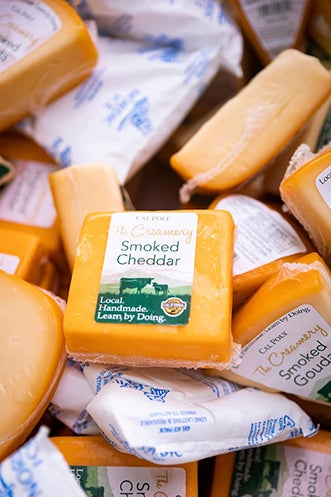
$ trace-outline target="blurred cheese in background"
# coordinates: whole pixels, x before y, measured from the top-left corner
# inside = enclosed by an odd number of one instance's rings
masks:
[[[86,215],[93,212],[101,212],[124,211],[124,205],[123,198],[118,180],[112,166],[108,164],[96,163],[98,164],[91,164],[73,165],[66,168],[60,169],[50,174],[49,179],[54,202],[58,217],[60,231],[66,255],[70,269],[72,270],[77,246],[81,229]]]
[[[290,213],[300,222],[307,232],[321,255],[330,266],[331,264],[331,149],[326,150],[318,154],[312,154],[309,147],[302,147],[297,150],[292,159],[285,174],[284,178],[280,185],[280,195]]]
[[[234,250],[233,273],[233,304],[235,308],[246,300],[267,279],[278,272],[284,262],[294,261],[301,255],[314,249],[305,232],[300,226],[293,223],[290,218],[282,213],[281,209],[241,193],[225,194],[215,199],[209,208],[226,210],[230,212],[234,220],[236,232]]]
[[[182,203],[188,201],[193,191],[222,192],[238,186],[259,172],[295,135],[324,101],[329,97],[331,90],[331,75],[318,59],[294,49],[289,49],[284,51],[262,70],[235,96],[227,101],[192,137],[183,147],[170,158],[171,166],[186,181],[180,192]]]
[[[46,409],[60,378],[66,357],[62,324],[63,312],[55,301],[34,285],[30,284],[11,274],[0,270],[0,319],[1,323],[0,346],[0,383],[2,387],[0,391],[1,408],[0,413],[0,460],[7,455],[21,444],[31,432]]]
[[[20,119],[34,112],[38,112],[45,104],[64,93],[87,77],[97,62],[97,52],[86,27],[81,19],[70,5],[62,0],[45,0],[39,1],[7,0],[0,5],[0,91],[1,95],[0,108],[0,127],[1,131],[13,125]]]
[[[314,0],[312,3],[312,7],[308,22],[307,31],[308,33],[319,46],[331,57],[331,5],[329,0]]]
[[[288,48],[296,48],[300,49],[303,36],[310,12],[313,0],[285,0],[287,1],[261,0],[254,1],[246,0],[231,0],[237,16],[238,22],[260,58],[262,62],[266,65],[284,50]]]
[[[331,386],[331,377],[330,373],[331,357],[330,353],[331,311],[330,303],[331,295],[331,273],[322,258],[315,252],[298,258],[295,262],[285,263],[278,273],[272,276],[234,313],[232,330],[235,342],[242,344],[241,361],[228,372],[224,372],[225,377],[244,385],[251,385],[290,393],[309,400],[324,403],[330,406]]]

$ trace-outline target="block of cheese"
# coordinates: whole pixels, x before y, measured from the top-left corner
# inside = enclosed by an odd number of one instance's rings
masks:
[[[64,320],[64,329],[68,354],[77,360],[123,364],[137,366],[204,367],[224,368],[231,364],[234,347],[231,332],[233,232],[233,223],[231,215],[224,211],[193,210],[189,211],[144,211],[90,214],[85,218],[76,254]]]
[[[193,136],[183,147],[170,158],[171,166],[182,178],[189,181],[181,187],[181,202],[187,202],[194,190],[220,192],[234,188],[258,173],[293,137],[331,93],[331,75],[317,58],[305,54],[295,49],[286,49],[256,75],[239,93],[225,103]]]
[[[283,263],[293,261],[308,251],[314,250],[312,245],[301,226],[296,226],[289,217],[282,213],[281,209],[241,193],[235,193],[221,195],[214,200],[209,208],[226,210],[231,213],[236,227],[236,234],[234,248],[233,275],[233,305],[235,309],[251,296],[263,282],[272,275],[277,273]]]
[[[23,279],[34,284],[39,284],[49,259],[48,253],[38,237],[35,234],[22,231],[13,227],[5,227],[0,225],[0,269]]]
[[[101,212],[124,211],[124,205],[120,187],[116,174],[111,165],[104,163],[73,165],[56,171],[49,175],[49,179],[55,207],[56,208],[62,240],[69,266],[72,270],[75,253],[79,238],[81,228],[86,215],[92,212]]]
[[[30,433],[35,426],[46,409],[59,380],[66,358],[62,325],[63,317],[63,312],[54,300],[37,287],[3,271],[0,271],[0,320],[1,324],[0,345],[0,401],[1,405],[0,414],[0,460],[20,445]]]
[[[300,222],[307,232],[319,252],[326,261],[331,265],[331,148],[322,153],[318,154],[306,163],[296,166],[295,161],[289,165],[283,180],[280,185],[280,195],[286,206],[296,219]]]
[[[237,14],[239,23],[250,42],[263,63],[268,64],[276,56],[284,50],[291,47],[300,49],[300,47],[310,11],[311,10],[312,0],[298,0],[294,2],[283,2],[279,3],[269,2],[252,2],[249,0],[231,0]]]
[[[278,497],[311,496],[328,496],[330,492],[331,432],[324,430],[320,430],[311,438],[299,437],[262,447],[258,447],[217,456],[215,460],[211,486],[210,497],[221,497],[263,495],[274,495]]]
[[[331,57],[331,5],[329,0],[314,0],[309,21],[307,27],[307,32],[324,51]]]
[[[232,367],[228,375],[232,380],[245,385],[255,385],[263,388],[281,391],[317,402],[330,403],[331,389],[331,273],[324,261],[315,251],[299,258],[294,263],[284,263],[279,273],[271,277],[257,290],[253,296],[234,313],[232,330],[235,341],[241,344],[240,363]]]
[[[147,491],[147,495],[175,495],[189,497],[198,497],[198,463],[175,464],[170,467],[168,466],[157,465],[135,456],[120,452],[114,448],[101,436],[90,436],[54,436],[49,439],[63,455],[80,485],[87,491],[91,491],[91,482],[93,482],[94,495],[115,495],[141,495]]]
[[[263,189],[265,193],[274,195],[279,197],[280,193],[279,190],[280,184],[283,179],[289,164],[294,153],[301,144],[305,144],[309,146],[313,152],[318,152],[331,141],[331,95],[319,108],[305,125],[301,129],[286,147],[275,157],[263,172]]]
[[[33,233],[38,236],[46,248],[50,256],[61,269],[66,267],[66,263],[57,218],[56,212],[51,191],[49,184],[49,173],[56,171],[56,166],[53,164],[30,160],[12,160],[16,170],[15,178],[0,191],[0,226],[5,228],[8,227],[14,227],[24,232]]]
[[[2,2],[0,7],[1,31],[0,91],[1,95],[0,114],[0,131],[8,128],[27,115],[38,110],[48,102],[64,93],[87,77],[97,63],[97,51],[85,25],[74,9],[65,0],[34,0],[27,2],[23,0],[11,0],[7,2]]]

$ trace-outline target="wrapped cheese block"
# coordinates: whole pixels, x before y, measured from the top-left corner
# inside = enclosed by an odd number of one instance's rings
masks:
[[[331,265],[331,149],[313,156],[311,160],[302,164],[294,159],[290,164],[287,170],[284,178],[280,185],[280,195],[286,206],[293,215],[303,226],[308,233],[322,257]]]
[[[63,313],[56,301],[37,287],[13,275],[0,271],[0,320],[1,324],[0,347],[0,399],[1,403],[0,418],[0,460],[22,444],[35,426],[46,409],[58,382],[65,362],[65,351],[62,325]]]
[[[0,131],[8,128],[30,113],[37,111],[49,101],[59,96],[86,78],[95,66],[97,59],[97,51],[85,25],[74,9],[63,0],[33,0],[28,2],[24,0],[9,0],[0,4],[0,31],[1,35],[0,40],[1,58],[0,63],[0,91],[1,95],[0,114]]]
[[[64,328],[68,353],[76,360],[145,366],[208,367],[222,368],[231,364],[234,347],[231,332],[232,290],[233,223],[231,215],[226,211],[195,210],[186,212],[162,211],[145,211],[90,214],[86,216],[76,254],[64,320]]]
[[[171,166],[183,179],[188,181],[182,188],[180,193],[182,202],[187,202],[194,190],[221,192],[234,188],[258,173],[293,137],[318,108],[329,97],[331,90],[331,75],[318,59],[294,49],[286,49],[253,78],[238,94],[226,102],[194,135],[182,148],[171,157]]]

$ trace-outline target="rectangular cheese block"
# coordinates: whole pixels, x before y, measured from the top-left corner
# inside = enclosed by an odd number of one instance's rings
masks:
[[[72,472],[84,490],[91,491],[91,481],[93,481],[94,496],[98,492],[105,497],[109,495],[133,495],[177,495],[185,497],[198,497],[198,462],[167,466],[157,465],[134,456],[117,451],[101,436],[54,436],[49,439],[63,455]]]
[[[302,165],[296,167],[295,163],[290,163],[283,180],[280,185],[280,194],[283,201],[289,210],[305,229],[319,252],[329,265],[331,262],[331,150],[330,149],[316,155],[310,160]]]
[[[234,340],[242,345],[239,364],[232,367],[226,374],[228,378],[241,384],[257,386],[261,388],[281,391],[330,406],[331,386],[331,273],[324,261],[315,251],[289,263],[284,263],[282,269],[275,275],[271,277],[234,313],[232,329]]]
[[[275,444],[234,452],[216,457],[212,479],[210,497],[254,496],[273,495],[280,497],[290,497],[298,496],[302,497],[323,496],[328,497],[330,490],[331,439],[331,431],[321,430],[310,438],[299,437]]]
[[[22,231],[15,228],[5,227],[0,225],[0,269],[34,284],[39,284],[49,261],[49,256],[44,246],[39,238],[35,234]]]
[[[68,353],[76,360],[124,364],[136,366],[209,367],[223,368],[231,364],[233,349],[231,330],[232,290],[233,223],[231,215],[224,211],[193,210],[184,212],[164,211],[142,211],[115,213],[93,213],[85,218],[76,254],[64,320],[64,327]]]
[[[223,192],[238,186],[259,172],[287,144],[331,93],[331,75],[317,58],[305,54],[295,49],[286,49],[256,75],[240,92],[226,102],[192,137],[182,148],[171,157],[170,161],[173,168],[187,183],[183,185],[180,193],[182,202],[187,202],[196,189],[203,192]]]
[[[72,165],[54,172],[49,177],[54,203],[57,213],[61,235],[65,251],[69,266],[72,269],[81,228],[86,215],[92,212],[97,212],[124,211],[124,206],[123,199],[119,183],[116,175],[111,165],[103,163],[90,164]]]
[[[0,343],[0,401],[1,405],[0,416],[0,460],[19,447],[30,434],[47,408],[58,383],[66,359],[63,330],[62,326],[63,312],[53,298],[46,294],[37,287],[15,276],[0,270],[0,320],[1,324]]]
[[[39,110],[47,103],[67,91],[88,76],[96,64],[97,58],[97,51],[85,25],[82,20],[71,6],[63,0],[34,0],[27,2],[23,0],[11,0],[1,3],[0,10],[0,17],[2,18],[0,47],[1,51],[0,72],[0,91],[1,95],[0,114],[0,131],[8,128],[27,115]]]

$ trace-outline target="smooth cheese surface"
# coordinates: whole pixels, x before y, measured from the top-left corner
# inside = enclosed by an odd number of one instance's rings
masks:
[[[233,346],[231,332],[232,287],[233,222],[229,212],[196,210],[177,213],[170,211],[137,211],[133,213],[97,213],[86,216],[76,254],[64,322],[64,328],[68,352],[74,359],[133,365],[162,365],[190,367],[223,367],[231,361]],[[110,263],[112,253],[106,253],[107,242],[114,249],[112,257],[121,262],[120,274],[115,273],[116,284],[109,284],[111,296],[100,292],[103,265]],[[121,220],[108,236],[109,225],[119,216]],[[192,280],[190,285],[183,276],[187,270]],[[123,280],[119,287],[118,280],[125,275],[136,277]],[[162,231],[170,232],[165,242],[162,236]],[[156,219],[154,229],[149,223]],[[122,244],[117,246],[124,232]],[[145,238],[138,235],[151,233]],[[109,274],[108,281],[115,275]],[[185,256],[181,250],[188,250]],[[139,304],[135,299],[140,296]],[[146,251],[141,251],[142,244]]]
[[[232,329],[234,340],[242,345],[241,362],[230,370],[228,378],[246,385],[256,385],[262,388],[282,391],[315,401],[328,403],[330,398],[331,362],[330,358],[331,344],[330,338],[331,334],[331,273],[323,260],[315,251],[297,259],[294,263],[284,263],[279,273],[271,277],[257,290],[254,295],[234,313]]]
[[[289,49],[284,51],[262,70],[235,96],[226,102],[199,130],[184,146],[170,158],[171,166],[182,178],[189,181],[181,190],[182,202],[187,201],[194,190],[221,192],[234,188],[248,179],[261,170],[293,137],[331,93],[331,75],[317,59],[294,49]]]
[[[303,229],[293,223],[290,217],[283,214],[279,208],[244,194],[236,193],[234,194],[225,194],[218,197],[211,203],[210,208],[226,210],[230,212],[234,220],[236,228],[236,235],[234,247],[235,255],[233,265],[233,295],[235,308],[242,303],[258,289],[271,275],[276,274],[284,262],[294,261],[301,255],[314,249]]]
[[[331,262],[331,150],[319,154],[311,160],[302,166],[286,175],[280,186],[280,194],[282,199],[290,211],[294,216],[303,226],[311,238],[322,257],[330,264]]]
[[[85,216],[92,212],[97,212],[124,211],[124,206],[123,199],[117,177],[112,167],[107,164],[97,164],[73,165],[63,169],[58,170],[49,176],[50,184],[59,222],[60,231],[66,255],[70,268],[72,268],[81,229]]]
[[[0,269],[23,279],[31,283],[38,284],[41,279],[49,259],[48,253],[38,237],[35,234],[0,226]]]
[[[1,324],[0,343],[0,400],[1,404],[0,417],[0,460],[19,446],[30,433],[46,409],[49,402],[59,380],[66,356],[65,351],[62,325],[63,313],[59,306],[47,295],[38,288],[12,275],[0,271],[0,320]]]
[[[194,462],[185,464],[177,464],[169,468],[169,466],[165,468],[128,454],[120,452],[112,447],[102,436],[86,436],[59,436],[51,437],[50,441],[60,450],[67,462],[71,467],[78,480],[80,480],[79,475],[86,474],[87,476],[92,467],[99,467],[99,473],[104,468],[108,468],[109,482],[112,486],[113,490],[117,488],[116,482],[119,480],[116,477],[120,470],[125,471],[125,476],[120,479],[126,482],[130,481],[134,487],[143,490],[141,481],[145,482],[145,488],[151,491],[162,492],[166,495],[172,495],[171,489],[175,492],[174,484],[178,483],[178,475],[179,477],[179,482],[184,482],[185,497],[197,497],[198,493],[198,463]],[[100,487],[105,486],[105,481],[99,480]],[[177,470],[175,476],[172,468]],[[154,472],[156,468],[158,472],[156,476]],[[127,486],[123,482],[122,487]],[[105,496],[108,495],[105,488]]]
[[[73,8],[66,2],[62,0],[47,0],[27,2],[23,0],[11,0],[7,2],[2,2],[0,10],[1,16],[4,20],[3,32],[5,33],[1,45],[3,55],[0,64],[0,90],[1,94],[0,115],[0,130],[7,129],[19,120],[31,113],[39,110],[48,102],[64,93],[87,77],[97,63],[97,51],[85,25]]]

